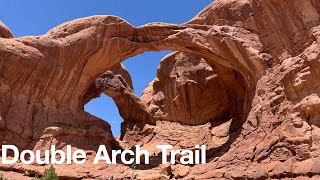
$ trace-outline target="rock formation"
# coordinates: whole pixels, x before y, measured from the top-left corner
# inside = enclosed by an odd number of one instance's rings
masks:
[[[122,124],[122,135],[121,139],[123,139],[124,134],[125,135],[128,128],[131,129],[138,125],[142,129],[145,124],[155,124],[154,120],[142,101],[137,97],[133,89],[131,77],[129,73],[122,64],[120,64],[113,67],[112,69],[105,72],[99,77],[96,80],[90,87],[84,97],[85,104],[92,99],[98,97],[102,93],[103,93],[112,98],[119,109],[119,112],[124,121]]]
[[[191,54],[181,53],[173,53],[162,60],[159,67],[156,79],[148,85],[141,98],[147,106],[147,108],[152,114],[155,119],[169,121],[178,122],[182,124],[195,125],[199,125],[211,122],[228,119],[242,110],[235,104],[243,103],[245,90],[241,83],[245,83],[238,79],[237,80],[236,74],[230,69],[214,66],[211,67],[203,58],[195,56]]]
[[[14,36],[10,30],[9,30],[7,26],[0,21],[0,38],[13,38]]]
[[[173,144],[175,148],[192,148],[194,144],[207,144],[208,164],[186,167],[179,164],[163,167],[156,161],[149,166],[138,167],[137,173],[139,177],[164,178],[171,170],[176,178],[216,179],[267,179],[320,178],[320,122],[319,73],[320,61],[320,3],[315,0],[288,0],[284,1],[272,0],[217,0],[201,12],[186,24],[178,25],[154,23],[135,28],[121,18],[110,16],[97,16],[74,20],[56,27],[43,36],[14,38],[11,32],[0,23],[0,144],[15,144],[21,149],[45,149],[54,144],[61,148],[68,144],[88,151],[95,150],[99,144],[105,144],[110,149],[129,148],[137,143],[152,152],[158,153],[154,148],[155,144]],[[156,78],[148,86],[140,100],[134,93],[129,74],[119,65],[123,60],[146,51],[167,50],[178,51],[162,59]],[[84,104],[103,92],[114,99],[124,120],[120,142],[116,141],[112,135],[109,124],[84,112],[83,108]],[[107,166],[87,164],[70,173],[64,165],[57,167],[61,177],[70,178],[106,178],[110,175],[120,179],[131,173],[129,167],[122,165]],[[0,165],[0,170],[23,173],[43,167],[16,165],[8,167]]]

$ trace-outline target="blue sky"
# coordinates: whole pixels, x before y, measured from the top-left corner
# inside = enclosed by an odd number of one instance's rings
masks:
[[[57,0],[53,1],[33,0],[28,1],[18,0],[1,1],[0,14],[0,19],[9,27],[16,37],[31,35],[42,35],[52,28],[64,22],[83,17],[94,15],[115,15],[127,20],[131,25],[138,26],[152,22],[183,23],[191,19],[204,8],[214,0],[163,0],[159,1],[143,0]],[[123,64],[131,74],[135,90],[139,97],[143,90],[149,82],[153,80],[156,75],[156,70],[161,59],[171,51],[161,51],[159,52],[148,52],[126,60]],[[117,137],[120,133],[120,126],[122,119],[119,115],[118,110],[111,98],[104,95],[89,102],[85,107],[86,111],[109,122],[111,125],[113,133]]]

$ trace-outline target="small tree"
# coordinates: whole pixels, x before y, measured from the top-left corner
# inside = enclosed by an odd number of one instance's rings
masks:
[[[51,165],[49,169],[45,169],[43,177],[44,179],[41,180],[59,180],[59,179],[55,171],[55,168]]]
[[[36,174],[35,178],[32,179],[35,180],[59,180],[59,178],[56,173],[55,170],[55,168],[51,165],[49,169],[45,169],[43,176],[40,179],[39,177],[39,173]]]

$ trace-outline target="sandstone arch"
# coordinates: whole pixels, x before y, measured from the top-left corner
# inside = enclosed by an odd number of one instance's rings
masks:
[[[253,80],[255,75],[263,70],[259,50],[260,46],[255,35],[243,29],[225,26],[221,27],[217,26],[183,25],[155,24],[146,25],[138,28],[135,28],[120,18],[108,16],[98,16],[88,18],[80,19],[66,23],[51,30],[43,36],[37,37],[27,37],[12,39],[3,39],[2,44],[6,45],[1,47],[1,62],[6,68],[4,72],[5,76],[12,77],[16,79],[4,78],[5,83],[12,87],[19,87],[20,90],[27,91],[30,85],[36,87],[36,84],[40,78],[45,81],[49,80],[53,83],[45,86],[44,90],[36,89],[40,93],[32,96],[39,100],[45,93],[47,97],[53,98],[60,104],[71,106],[70,108],[75,111],[78,107],[79,99],[85,92],[91,82],[98,76],[113,66],[130,57],[145,51],[154,51],[168,49],[197,54],[207,59],[209,63],[217,63],[237,70],[243,74],[248,81]],[[20,72],[19,78],[13,74],[12,67],[5,64],[19,63],[31,68]],[[53,87],[61,87],[62,93],[59,89],[59,94],[50,92],[46,93],[45,90]],[[250,38],[252,41],[249,43],[241,40]],[[37,71],[31,70],[32,66],[37,67]],[[71,86],[75,89],[66,88]],[[15,46],[15,51],[11,48]],[[23,58],[24,62],[19,62]],[[25,83],[26,81],[33,85]],[[50,77],[53,73],[54,77]]]
[[[221,66],[238,71],[244,78],[247,87],[254,88],[254,83],[263,73],[263,60],[259,51],[261,47],[257,36],[244,29],[226,26],[178,25],[155,23],[136,28],[120,18],[111,16],[94,16],[65,23],[51,30],[46,35],[35,37],[26,37],[6,39],[2,38],[0,46],[1,85],[3,97],[17,97],[12,101],[4,101],[1,115],[4,126],[15,135],[26,137],[28,142],[22,146],[30,146],[31,142],[36,143],[41,136],[41,131],[37,135],[35,128],[40,127],[45,128],[52,126],[56,127],[58,122],[63,123],[67,122],[83,124],[81,119],[85,117],[83,109],[84,97],[88,89],[99,75],[124,60],[145,51],[172,50],[191,53],[205,58],[210,64]],[[10,121],[5,120],[9,118],[17,120],[20,125],[10,129]],[[16,114],[22,114],[29,113],[25,122],[20,122]],[[17,104],[26,104],[14,109],[20,113],[10,111]],[[65,121],[66,117],[73,119],[77,115],[76,122]],[[51,123],[38,120],[33,116],[37,116]],[[18,73],[16,69],[22,69]],[[109,136],[108,141],[113,138]],[[36,109],[34,104],[38,104]],[[13,117],[8,116],[10,113]]]
[[[90,120],[83,123],[83,119],[93,119],[84,113],[83,108],[85,95],[92,84],[98,76],[115,65],[128,58],[146,51],[173,50],[190,53],[204,58],[213,66],[220,66],[237,71],[244,79],[245,86],[254,89],[255,82],[264,72],[262,54],[258,51],[261,47],[257,36],[241,28],[225,26],[206,26],[189,24],[181,25],[174,25],[159,23],[150,24],[136,28],[120,18],[111,16],[94,16],[65,23],[51,30],[43,36],[6,39],[0,39],[0,45],[1,84],[3,97],[17,97],[10,101],[4,101],[1,116],[5,129],[12,133],[12,136],[19,136],[12,142],[19,141],[22,134],[25,142],[21,147],[33,147],[38,148],[37,144],[45,132],[59,131],[58,136],[69,135],[73,136],[84,130],[84,134],[89,133],[94,137],[101,136],[85,129],[104,127],[106,144],[117,145],[110,133],[110,125],[92,125],[94,120]],[[81,128],[76,130],[68,130],[61,135],[61,131],[50,127],[66,128],[63,126]],[[20,122],[18,114],[28,113],[25,122]],[[88,146],[94,147],[98,142],[91,144],[87,141]],[[17,104],[26,104],[19,107],[12,108]],[[40,146],[47,145],[44,139]],[[18,122],[19,126],[12,124]],[[22,69],[18,73],[16,69]],[[251,97],[247,93],[245,97]],[[5,119],[17,119],[14,121]],[[7,136],[6,140],[12,139]]]

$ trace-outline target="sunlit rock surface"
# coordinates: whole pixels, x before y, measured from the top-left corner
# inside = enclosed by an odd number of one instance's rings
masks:
[[[57,166],[58,175],[65,178],[95,178],[99,179],[132,177],[136,174],[147,179],[166,178],[163,173],[170,169],[175,178],[220,179],[319,179],[320,149],[319,97],[320,63],[319,49],[320,39],[320,2],[313,0],[289,0],[285,1],[271,0],[216,0],[186,24],[178,25],[154,23],[139,27],[134,27],[121,18],[110,16],[97,16],[74,20],[56,27],[43,36],[14,38],[12,34],[4,25],[0,26],[0,144],[13,144],[22,149],[46,149],[53,144],[63,149],[66,144],[92,152],[84,166]],[[208,146],[207,154],[208,164],[185,167],[179,164],[168,167],[159,166],[157,159],[148,166],[140,166],[133,172],[129,166],[100,164],[93,166],[90,162],[98,145],[103,144],[110,149],[129,148],[134,145],[138,144],[156,154],[154,147],[158,143],[173,144],[175,148],[192,148],[194,144],[204,144]],[[157,51],[167,49],[178,51],[162,60],[156,77],[147,87],[141,99],[134,94],[129,76],[116,72],[107,72],[120,65],[123,60],[146,51]],[[91,88],[98,88],[97,93],[105,93],[114,99],[124,120],[121,139],[117,142],[112,135],[109,124],[84,112],[83,105],[96,95],[90,95]],[[44,167],[18,164],[0,167],[7,174],[18,173],[27,175],[31,172],[42,171]],[[132,107],[132,111],[128,110],[128,106]]]

